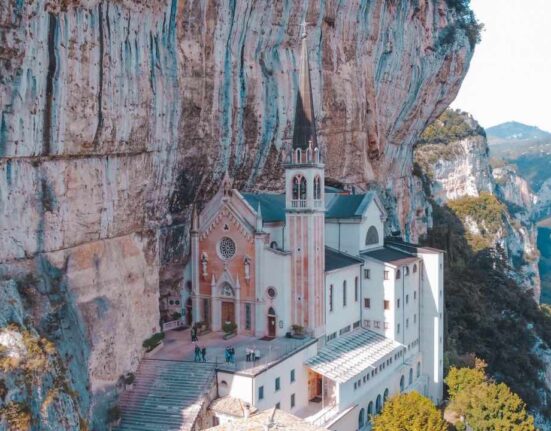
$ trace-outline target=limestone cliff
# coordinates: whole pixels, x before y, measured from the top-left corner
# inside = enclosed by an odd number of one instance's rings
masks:
[[[97,396],[112,387],[121,373],[134,368],[141,355],[141,341],[159,328],[158,293],[179,288],[187,252],[191,206],[209,199],[227,169],[240,189],[280,188],[280,149],[292,136],[294,100],[297,89],[300,23],[306,20],[319,140],[328,152],[328,176],[366,189],[370,183],[384,191],[390,212],[389,229],[399,229],[412,240],[427,231],[426,200],[416,193],[421,183],[411,176],[413,144],[427,123],[439,115],[455,96],[467,70],[476,38],[465,14],[443,0],[312,1],[278,2],[237,1],[129,0],[0,0],[0,277],[16,286],[23,297],[40,292],[35,302],[23,302],[28,329],[53,339],[61,352],[71,343],[75,351],[64,355],[68,384],[78,391],[82,417],[92,418]],[[46,321],[63,322],[71,320],[55,332]],[[65,306],[51,306],[54,293]],[[37,421],[39,406],[33,404],[32,417]],[[35,304],[47,312],[34,315]]]
[[[483,225],[472,217],[468,218],[466,225],[471,234],[481,236],[483,231],[489,238],[493,246],[499,245],[504,251],[513,270],[512,275],[527,289],[533,290],[534,299],[539,302],[540,290],[540,280],[538,266],[538,254],[536,242],[537,229],[532,220],[531,212],[536,199],[526,181],[517,175],[511,167],[504,167],[493,170],[490,165],[488,145],[484,131],[469,114],[448,110],[425,131],[415,151],[415,160],[420,171],[425,176],[428,196],[438,205],[444,205],[464,197],[479,197],[485,193],[493,195],[504,204],[503,219],[494,231]]]

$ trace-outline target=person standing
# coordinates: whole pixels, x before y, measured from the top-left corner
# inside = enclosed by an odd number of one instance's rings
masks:
[[[201,350],[202,362],[206,362],[206,347],[202,346],[204,347]]]
[[[196,362],[200,362],[201,360],[201,350],[197,344],[196,343],[194,351],[195,353],[194,361]]]

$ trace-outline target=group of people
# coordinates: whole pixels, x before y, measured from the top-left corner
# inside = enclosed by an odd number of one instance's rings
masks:
[[[252,348],[254,349],[247,348],[246,351],[246,361],[249,362],[253,361],[253,362],[259,359],[260,359],[260,351],[257,349]]]
[[[228,363],[235,363],[235,348],[234,350],[233,346],[227,346],[225,349],[225,362]]]
[[[206,362],[206,347],[203,346],[202,348],[195,344],[195,348],[194,351],[195,355],[194,360],[196,362]]]

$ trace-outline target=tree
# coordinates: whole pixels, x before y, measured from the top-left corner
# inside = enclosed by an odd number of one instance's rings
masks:
[[[485,371],[486,363],[480,360],[475,359],[475,368],[451,368],[445,380],[450,397],[450,402],[447,409],[449,416],[457,418],[455,425],[458,430],[464,430],[467,424],[475,431],[535,431],[533,418],[527,413],[525,404],[519,396],[511,391],[508,386],[503,383],[497,384],[487,378]]]
[[[417,392],[409,392],[411,393],[397,395],[391,398],[386,402],[380,415],[376,416],[373,420],[373,431],[387,431],[391,430],[412,431],[447,431],[447,425],[438,410],[429,399],[421,395]]]
[[[483,383],[467,391],[463,392],[457,397],[457,401],[463,400],[462,404],[466,404],[467,408],[464,414],[465,422],[475,431],[535,431],[533,416],[527,415],[525,403],[504,384]]]
[[[452,367],[449,372],[444,382],[448,385],[448,391],[450,399],[453,400],[460,392],[465,391],[482,383],[486,382],[487,378],[484,369],[486,365],[482,362],[477,362],[477,366],[474,368],[460,368]]]

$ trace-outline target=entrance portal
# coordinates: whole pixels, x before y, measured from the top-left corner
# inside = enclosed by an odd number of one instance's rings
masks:
[[[275,337],[276,335],[276,316],[275,311],[271,306],[268,311],[268,336],[271,337]]]
[[[235,307],[233,302],[228,302],[224,301],[221,305],[222,305],[221,309],[222,315],[222,324],[229,322],[235,323]]]

